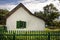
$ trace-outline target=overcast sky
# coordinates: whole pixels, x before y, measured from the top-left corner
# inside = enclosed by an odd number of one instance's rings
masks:
[[[10,11],[20,3],[22,3],[32,12],[39,11],[43,11],[43,7],[51,3],[53,3],[56,8],[57,6],[57,10],[58,8],[60,12],[60,4],[58,0],[0,0],[0,9],[8,9]]]

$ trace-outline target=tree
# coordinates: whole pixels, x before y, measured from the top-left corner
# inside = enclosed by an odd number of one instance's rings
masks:
[[[47,20],[45,22],[47,26],[54,26],[53,21],[54,19],[58,18],[60,14],[59,13],[57,8],[53,6],[55,5],[51,4],[50,5],[46,5],[43,9],[45,10],[43,12],[39,11],[41,12],[35,12],[35,15],[39,17],[41,16],[44,20]]]
[[[5,16],[9,11],[5,9],[0,9],[0,24],[5,24],[5,17],[4,19]]]
[[[0,14],[1,16],[5,16],[9,11],[5,9],[0,9]]]
[[[51,4],[44,7],[44,14],[47,16],[46,21],[47,19],[46,24],[49,26],[53,26],[53,23],[52,23],[54,19],[59,17],[60,14],[59,13],[57,8],[53,6],[55,5]]]

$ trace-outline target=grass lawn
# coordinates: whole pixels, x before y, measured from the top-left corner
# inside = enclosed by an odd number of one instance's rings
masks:
[[[60,31],[60,29],[53,29],[45,28],[45,31]]]

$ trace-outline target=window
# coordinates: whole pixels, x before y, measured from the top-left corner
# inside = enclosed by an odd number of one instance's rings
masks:
[[[26,28],[26,22],[22,21],[17,21],[17,28]]]

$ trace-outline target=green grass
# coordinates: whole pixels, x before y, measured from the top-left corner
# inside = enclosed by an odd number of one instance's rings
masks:
[[[53,29],[45,28],[45,31],[60,31],[60,29]]]

